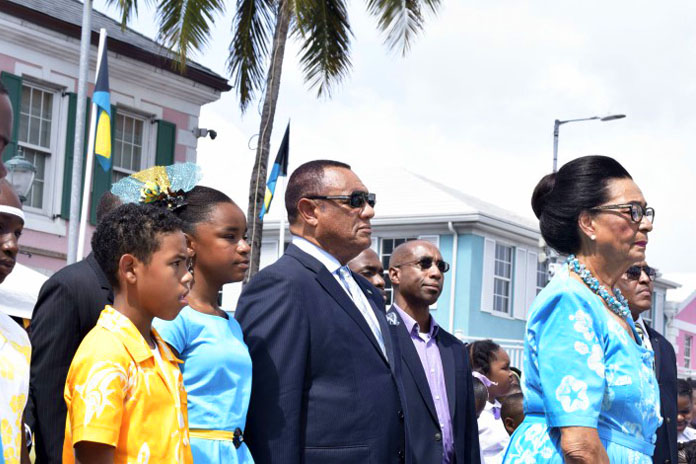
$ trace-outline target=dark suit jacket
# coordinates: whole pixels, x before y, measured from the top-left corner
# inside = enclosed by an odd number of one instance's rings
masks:
[[[34,309],[29,331],[32,347],[30,378],[30,393],[25,414],[27,422],[34,433],[37,464],[61,463],[66,417],[66,406],[63,395],[68,370],[77,348],[87,333],[95,326],[100,313],[106,304],[113,303],[113,293],[106,277],[91,253],[87,258],[62,269],[46,281],[41,289]]]
[[[406,400],[407,415],[406,419],[410,437],[414,437],[408,444],[415,463],[429,463],[438,464],[442,462],[443,449],[442,434],[432,394],[427,380],[425,371],[406,326],[393,306],[387,312],[392,336],[398,339],[401,352],[401,378]],[[480,460],[477,419],[476,414],[471,371],[468,359],[468,354],[463,343],[440,327],[437,332],[436,341],[442,361],[453,432],[455,459],[451,464],[478,464]]]
[[[660,391],[661,409],[661,414],[663,418],[663,424],[657,431],[657,437],[653,459],[654,464],[677,463],[677,432],[676,427],[677,417],[677,371],[675,351],[671,344],[660,334],[646,324],[648,333],[655,355],[655,369]]]
[[[245,439],[256,462],[260,464],[357,464],[386,464],[403,462],[405,452],[403,416],[396,373],[390,366],[362,315],[334,276],[317,260],[291,244],[284,255],[274,264],[260,271],[245,287],[240,297],[235,317],[240,323],[252,358],[253,372],[252,391],[245,432]],[[353,274],[368,298],[379,321],[389,359],[399,359],[398,346],[390,339],[381,294],[363,278]]]

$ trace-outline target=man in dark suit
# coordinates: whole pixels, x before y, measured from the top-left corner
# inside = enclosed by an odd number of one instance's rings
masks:
[[[652,328],[642,319],[641,314],[652,307],[653,282],[656,276],[656,270],[650,267],[643,261],[629,268],[617,284],[620,290],[627,300],[638,332],[644,344],[653,349],[655,356],[655,370],[660,390],[661,412],[663,423],[657,431],[657,437],[653,459],[654,464],[677,464],[677,372],[675,351],[671,344],[660,334]]]
[[[430,242],[418,240],[404,243],[395,249],[389,262],[389,275],[394,291],[394,303],[386,314],[390,327],[400,346],[402,363],[401,376],[406,398],[407,424],[410,436],[418,438],[408,442],[415,463],[469,464],[480,462],[477,421],[471,371],[466,350],[463,343],[439,326],[431,316],[429,307],[436,302],[442,291],[444,275],[450,266],[444,261],[437,247]]]
[[[66,406],[63,396],[67,374],[74,355],[83,338],[96,324],[99,315],[106,305],[113,303],[112,287],[91,252],[85,259],[61,269],[45,282],[40,291],[33,313],[29,331],[32,347],[30,375],[30,393],[25,413],[26,421],[34,435],[36,464],[61,463],[66,419]],[[97,210],[97,222],[120,204],[117,197],[107,191],[101,198]]]
[[[299,167],[289,179],[285,199],[293,242],[278,261],[262,270],[246,285],[240,297],[236,313],[252,358],[253,372],[252,392],[244,437],[257,463],[312,464],[399,463],[405,460],[404,425],[396,372],[389,361],[399,359],[398,346],[390,340],[381,293],[365,279],[352,273],[345,264],[370,245],[374,198],[348,165],[333,161],[312,161]]]
[[[348,266],[353,273],[361,275],[380,291],[386,303],[387,301],[387,295],[385,290],[384,269],[380,259],[376,252],[372,248],[367,248],[349,262]]]

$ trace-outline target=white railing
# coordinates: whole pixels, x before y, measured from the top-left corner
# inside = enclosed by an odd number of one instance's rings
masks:
[[[458,332],[455,332],[456,337],[464,343],[471,343],[480,340],[490,339],[501,346],[507,353],[510,358],[510,365],[519,369],[522,370],[523,366],[523,348],[524,344],[523,340],[505,339],[490,337],[481,337],[465,336]]]

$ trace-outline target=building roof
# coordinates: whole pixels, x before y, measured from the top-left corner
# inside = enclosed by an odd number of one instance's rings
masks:
[[[538,235],[538,222],[520,215],[461,191],[415,173],[407,169],[395,167],[381,168],[372,165],[369,170],[355,169],[358,175],[371,192],[375,192],[377,196],[376,214],[373,221],[373,225],[418,224],[440,222],[483,222],[488,219],[526,231],[528,235]],[[285,215],[283,200],[284,192],[277,192],[270,212],[264,221],[269,225],[269,229],[277,228],[281,212]]]
[[[98,45],[98,33],[101,28],[106,28],[109,39],[108,45],[109,50],[152,65],[174,72],[175,55],[165,47],[149,38],[130,29],[122,29],[119,22],[98,11],[93,9],[91,25],[92,29],[91,45]],[[80,39],[82,18],[83,3],[77,0],[0,0],[0,11],[6,14],[20,18],[46,28]],[[226,79],[207,68],[192,61],[188,61],[186,69],[183,73],[185,77],[220,91],[227,91],[231,89]]]

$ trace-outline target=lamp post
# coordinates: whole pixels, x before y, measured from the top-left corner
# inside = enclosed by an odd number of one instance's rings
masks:
[[[558,146],[559,130],[560,126],[567,123],[586,121],[594,120],[605,121],[610,121],[624,118],[627,117],[623,114],[614,114],[601,117],[600,116],[596,116],[585,118],[574,119],[566,120],[560,120],[556,119],[554,122],[554,128],[553,165],[553,173],[557,172],[557,164]]]
[[[5,163],[8,173],[7,178],[9,182],[13,187],[19,198],[23,204],[32,186],[37,170],[35,166],[24,157],[22,146],[18,146],[17,154]]]

